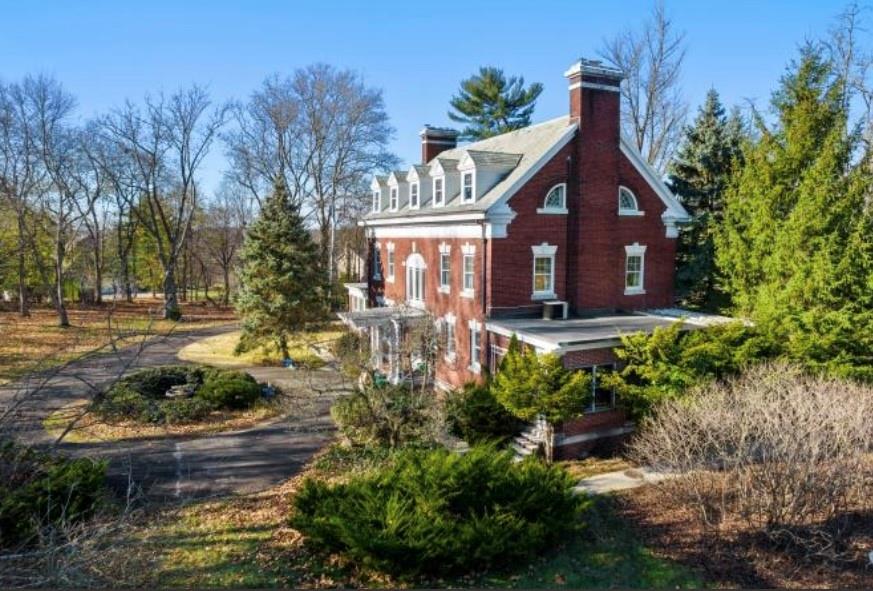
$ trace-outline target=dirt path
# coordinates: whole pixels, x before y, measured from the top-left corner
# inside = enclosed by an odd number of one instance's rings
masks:
[[[289,395],[289,412],[287,416],[250,429],[195,438],[158,438],[87,444],[60,443],[58,448],[67,453],[109,459],[110,483],[122,493],[131,487],[153,501],[251,492],[267,488],[295,474],[334,435],[328,410],[342,382],[337,372],[327,369],[299,374],[283,368],[248,368],[257,379],[280,385]],[[0,387],[0,417],[8,413],[12,419],[3,420],[4,428],[12,427],[14,437],[29,444],[50,445],[55,443],[43,429],[42,419],[75,399],[90,398],[97,389],[115,380],[122,374],[138,368],[177,363],[176,354],[183,347],[198,339],[236,329],[235,324],[193,332],[153,338],[141,347],[129,347],[114,353],[95,355],[75,361],[58,370]]]

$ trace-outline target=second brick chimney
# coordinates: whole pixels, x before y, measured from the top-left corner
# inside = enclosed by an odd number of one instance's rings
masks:
[[[426,124],[419,134],[421,138],[421,160],[422,164],[426,164],[442,152],[456,147],[459,132],[453,129],[432,127]]]

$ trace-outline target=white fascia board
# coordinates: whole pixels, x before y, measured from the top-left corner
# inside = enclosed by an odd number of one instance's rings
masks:
[[[620,142],[620,148],[622,152],[660,198],[667,208],[662,217],[663,221],[682,222],[687,222],[691,220],[690,215],[667,187],[658,174],[623,135]]]
[[[520,177],[501,195],[499,199],[488,208],[487,212],[497,211],[501,212],[506,210],[505,205],[512,196],[516,193],[547,163],[574,137],[578,129],[578,123],[570,126],[552,146]]]
[[[377,218],[369,219],[366,218],[361,221],[362,225],[369,227],[391,226],[402,225],[439,224],[443,223],[479,221],[484,220],[486,216],[486,212],[470,212],[464,213],[438,215],[403,216],[381,219]]]
[[[379,227],[372,229],[376,238],[419,238],[456,239],[480,239],[484,236],[482,226],[478,224],[453,224],[449,225],[415,225]]]
[[[557,351],[560,347],[558,344],[534,337],[527,336],[511,330],[486,322],[485,327],[487,331],[510,338],[516,336],[518,341],[535,347],[546,352],[552,352]]]

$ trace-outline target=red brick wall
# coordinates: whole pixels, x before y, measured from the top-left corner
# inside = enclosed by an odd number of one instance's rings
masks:
[[[469,381],[478,379],[479,375],[470,371],[469,320],[474,319],[483,324],[481,343],[482,354],[480,364],[486,367],[488,350],[483,321],[481,279],[483,259],[483,239],[405,238],[380,238],[378,242],[382,260],[384,283],[384,296],[399,305],[406,301],[406,259],[414,252],[421,254],[427,266],[425,274],[424,299],[426,310],[437,319],[450,312],[455,315],[456,357],[454,362],[448,362],[441,354],[436,372],[436,380],[458,387]],[[474,298],[461,297],[463,276],[462,271],[462,247],[465,243],[476,246],[474,261]],[[439,246],[444,243],[451,246],[451,269],[450,294],[439,292]],[[388,243],[394,243],[395,269],[394,282],[387,281]]]
[[[571,351],[564,354],[562,358],[563,362],[565,368],[570,369],[589,367],[595,365],[603,365],[617,363],[617,358],[612,348],[595,349],[575,351]]]

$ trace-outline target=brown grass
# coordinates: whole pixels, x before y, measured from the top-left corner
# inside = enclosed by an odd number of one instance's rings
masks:
[[[619,456],[613,457],[598,457],[593,456],[579,460],[568,460],[556,462],[561,467],[572,477],[579,480],[611,472],[624,471],[636,467],[624,458]]]
[[[139,298],[134,303],[118,302],[95,306],[69,305],[69,315],[72,326],[68,328],[58,328],[56,315],[51,308],[34,308],[30,317],[22,318],[13,311],[0,309],[0,385],[33,371],[44,369],[63,363],[80,355],[107,346],[114,340],[120,346],[145,335],[201,329],[236,321],[233,310],[204,303],[182,303],[183,320],[179,322],[160,320],[162,303],[161,299]]]

